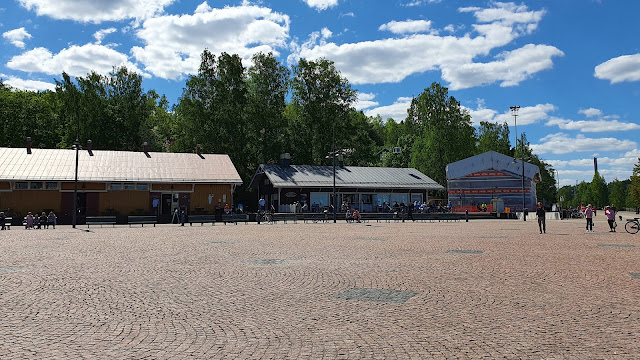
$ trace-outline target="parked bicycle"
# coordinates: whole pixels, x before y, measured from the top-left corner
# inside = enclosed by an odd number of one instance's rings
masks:
[[[273,214],[275,209],[272,206],[270,211],[266,211],[262,214],[261,218],[261,222],[262,222],[266,223],[270,225],[274,224]]]
[[[640,218],[634,218],[632,219],[627,219],[627,223],[625,225],[625,229],[628,233],[633,234],[639,233],[637,232],[640,231]]]

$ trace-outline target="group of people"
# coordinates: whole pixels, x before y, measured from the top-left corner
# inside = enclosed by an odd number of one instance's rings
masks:
[[[355,222],[353,221],[360,223],[361,221],[361,216],[358,210],[356,209],[355,208],[352,213],[351,211],[352,210],[348,207],[347,206],[345,217],[347,222]]]
[[[54,230],[57,222],[57,217],[53,211],[50,211],[48,215],[43,211],[39,217],[36,213],[35,215],[30,212],[28,212],[24,220],[25,229],[29,230],[30,229],[49,229],[50,225]]]
[[[593,232],[593,218],[596,214],[596,209],[589,203],[584,209],[584,216],[586,220],[586,232]],[[610,228],[609,232],[616,232],[616,210],[615,206],[605,206],[605,215],[607,218],[608,224]],[[546,213],[544,208],[541,202],[538,202],[536,212],[540,233],[546,233],[546,226],[545,217]]]

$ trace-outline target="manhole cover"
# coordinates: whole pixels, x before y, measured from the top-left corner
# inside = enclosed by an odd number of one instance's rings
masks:
[[[445,253],[456,254],[483,254],[483,251],[479,250],[449,250]]]
[[[384,302],[393,303],[403,303],[419,293],[410,291],[380,289],[358,288],[352,288],[334,297],[338,299],[362,301]]]
[[[635,279],[640,279],[640,273],[629,273],[632,278]]]
[[[250,264],[255,265],[276,265],[285,264],[291,262],[291,260],[287,259],[254,259],[249,261]]]
[[[599,247],[606,247],[623,248],[635,248],[635,245],[625,244],[598,244]]]
[[[6,266],[4,267],[0,267],[0,274],[4,274],[9,273],[16,272],[20,271],[24,269],[23,267],[10,266]]]

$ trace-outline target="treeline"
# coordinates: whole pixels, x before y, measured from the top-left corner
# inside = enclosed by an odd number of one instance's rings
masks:
[[[446,185],[445,170],[446,164],[490,150],[517,157],[524,148],[525,159],[539,166],[542,174],[542,182],[538,184],[538,197],[549,204],[556,199],[556,186],[548,164],[531,152],[525,134],[521,134],[516,151],[510,145],[508,124],[481,123],[477,130],[472,124],[470,116],[446,88],[435,82],[412,100],[405,119],[385,121],[379,117],[369,117],[354,109],[357,92],[328,59],[310,61],[302,59],[291,70],[279,62],[271,53],[254,55],[247,69],[239,56],[223,53],[218,57],[206,50],[202,54],[198,73],[187,78],[182,94],[176,105],[170,106],[165,96],[142,88],[142,77],[123,68],[116,68],[107,76],[94,73],[73,80],[64,72],[54,91],[36,92],[18,91],[0,83],[0,146],[22,147],[26,136],[32,137],[34,146],[44,148],[70,148],[77,137],[82,145],[90,138],[95,149],[139,151],[143,142],[147,142],[151,151],[194,152],[197,144],[201,144],[204,152],[228,154],[247,185],[260,163],[277,163],[281,153],[290,152],[293,164],[329,165],[334,144],[337,151],[346,155],[343,162],[347,165],[365,166],[415,167],[442,185]],[[401,149],[400,154],[389,150],[397,147]]]

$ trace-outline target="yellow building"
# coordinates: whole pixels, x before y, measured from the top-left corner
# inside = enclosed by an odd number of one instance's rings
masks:
[[[233,190],[243,182],[228,155],[214,154],[201,154],[199,147],[195,153],[163,153],[143,151],[139,152],[94,150],[89,143],[87,150],[78,150],[78,187],[77,207],[79,216],[120,215],[157,215],[160,222],[171,220],[172,211],[176,208],[184,209],[189,213],[213,214],[218,205],[233,204]],[[36,213],[55,211],[59,223],[70,223],[72,218],[76,167],[76,151],[64,149],[32,149],[28,141],[27,148],[0,148],[0,210],[20,218],[29,211]]]

